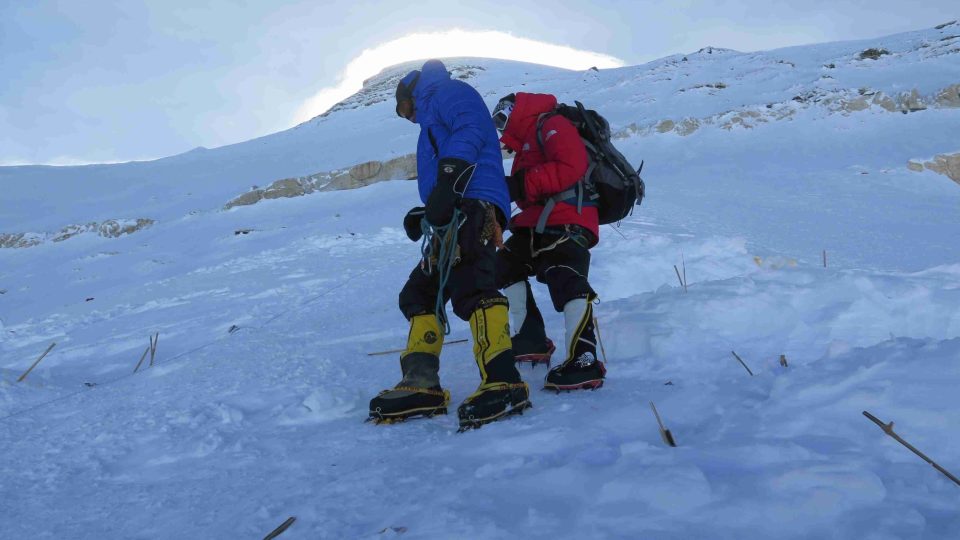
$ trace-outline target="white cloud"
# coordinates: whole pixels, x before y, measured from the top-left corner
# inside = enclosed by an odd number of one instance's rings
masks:
[[[624,65],[623,60],[607,55],[518,37],[498,31],[471,31],[456,29],[445,32],[412,34],[365,50],[347,65],[335,86],[325,88],[302,104],[297,111],[295,120],[298,124],[321,114],[340,101],[360,90],[364,80],[378,73],[387,67],[408,61],[436,57],[457,57],[468,56],[515,60],[570,69],[586,69],[593,66],[600,68],[618,67]]]

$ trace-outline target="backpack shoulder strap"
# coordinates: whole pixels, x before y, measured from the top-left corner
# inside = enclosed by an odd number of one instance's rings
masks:
[[[537,121],[536,132],[537,140],[541,153],[545,153],[545,149],[542,131],[543,126],[548,119],[559,114],[555,109],[548,112],[540,114]]]
[[[534,231],[541,234],[545,229],[549,216],[556,205],[558,201],[564,201],[569,199],[576,198],[577,202],[577,210],[578,214],[582,212],[583,200],[583,190],[578,188],[582,182],[580,180],[574,187],[560,193],[554,195],[545,200],[543,210],[540,215]]]
[[[545,229],[550,214],[558,202],[576,199],[577,203],[577,211],[579,215],[582,211],[584,193],[583,182],[582,178],[571,188],[562,192],[551,196],[544,201],[544,208],[541,213],[534,231],[541,234]],[[545,153],[545,149],[542,131],[543,126],[548,119],[560,113],[555,109],[541,114],[538,118],[536,129],[537,140],[541,153]],[[596,152],[596,148],[586,140],[581,137],[582,141],[589,151],[591,150]],[[595,164],[591,162],[585,177],[589,177],[593,170]]]

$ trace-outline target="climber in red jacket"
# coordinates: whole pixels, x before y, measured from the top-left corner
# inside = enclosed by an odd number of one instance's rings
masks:
[[[548,362],[555,347],[546,335],[543,320],[532,294],[528,279],[531,275],[547,285],[555,309],[565,315],[565,357],[563,362],[549,371],[545,381],[545,388],[559,390],[602,387],[606,369],[597,357],[592,305],[597,296],[588,281],[590,250],[599,240],[599,225],[596,205],[582,191],[582,180],[589,166],[587,152],[575,126],[562,116],[549,114],[557,105],[556,96],[545,94],[517,93],[503,97],[494,109],[493,120],[502,135],[500,140],[508,150],[516,153],[508,183],[511,198],[522,211],[510,221],[511,236],[498,253],[497,284],[508,298],[515,334],[512,339],[517,361]]]

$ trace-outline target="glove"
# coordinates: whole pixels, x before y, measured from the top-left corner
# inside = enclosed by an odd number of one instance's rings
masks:
[[[525,200],[525,170],[521,169],[512,175],[506,177],[506,180],[509,192],[510,200],[513,202]]]
[[[425,217],[430,224],[436,226],[445,226],[451,221],[454,210],[459,204],[472,176],[475,166],[461,159],[455,158],[442,158],[439,162],[438,167],[437,182],[427,200],[425,210]]]
[[[420,206],[411,209],[404,218],[403,223],[404,228],[407,235],[410,240],[416,242],[422,237],[422,233],[421,222],[424,216],[424,207],[418,207]]]
[[[502,237],[503,226],[500,212],[494,204],[483,201],[469,199],[462,204],[461,210],[465,216],[465,220],[459,229],[458,241],[460,250],[461,260],[469,262],[476,261],[485,256],[484,252],[488,250],[492,251],[503,246]]]

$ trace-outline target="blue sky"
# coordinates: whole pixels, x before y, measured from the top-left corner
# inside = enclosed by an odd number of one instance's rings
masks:
[[[63,164],[149,159],[179,153],[197,146],[213,147],[242,141],[294,126],[308,101],[323,90],[337,85],[345,68],[364,51],[414,33],[461,29],[469,31],[495,30],[519,37],[598,53],[634,64],[711,45],[749,51],[816,42],[867,38],[932,26],[960,16],[955,0],[927,0],[907,6],[903,2],[883,0],[776,2],[756,0],[682,0],[670,2],[619,1],[595,2],[554,1],[468,2],[433,1],[413,2],[358,0],[347,2],[263,1],[137,2],[0,0],[0,142],[0,164],[48,163]]]

